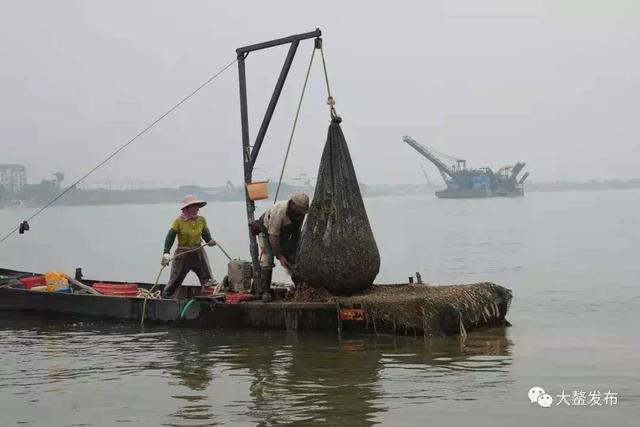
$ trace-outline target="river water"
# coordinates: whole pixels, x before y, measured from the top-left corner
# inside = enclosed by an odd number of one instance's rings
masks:
[[[597,426],[638,426],[640,413],[640,317],[637,312],[640,302],[640,190],[582,192],[532,193],[521,199],[437,200],[431,196],[365,199],[382,258],[378,283],[402,282],[417,271],[431,284],[492,281],[513,289],[514,298],[508,317],[513,327],[475,331],[463,342],[456,338],[430,340],[388,336],[339,338],[329,335],[305,333],[291,336],[278,332],[236,332],[133,325],[58,319],[48,320],[32,314],[0,313],[0,424],[39,426],[165,425],[190,426],[227,424],[246,425],[289,423],[320,425],[461,425],[488,426],[538,425]],[[158,271],[164,235],[178,207],[171,205],[60,207],[49,209],[31,223],[31,232],[14,236],[0,246],[0,266],[31,271],[67,270],[82,267],[86,277],[130,281],[153,281]],[[203,210],[215,237],[232,256],[248,256],[243,203],[211,203]],[[0,225],[4,233],[34,211],[26,210],[0,210]],[[554,400],[549,409],[530,402],[527,393],[533,386],[541,386]],[[223,276],[226,262],[216,247],[208,250],[216,276]],[[585,405],[580,405],[579,391],[585,392]]]

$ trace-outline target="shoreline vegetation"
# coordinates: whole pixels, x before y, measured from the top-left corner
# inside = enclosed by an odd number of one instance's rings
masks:
[[[206,201],[245,201],[244,186],[228,185],[224,187],[204,187],[192,185],[186,185],[175,188],[115,189],[100,188],[96,189],[72,188],[55,204],[61,206],[173,203],[182,199],[185,194],[193,194]],[[583,182],[560,181],[544,183],[529,182],[525,186],[525,192],[545,192],[582,191],[624,189],[640,189],[640,179],[623,180],[612,179],[600,181],[594,180]],[[27,185],[19,195],[13,196],[0,192],[0,208],[23,207],[41,207],[66,189],[57,181],[44,181],[40,184]],[[360,183],[360,188],[364,197],[386,197],[416,195],[432,195],[444,186],[422,184],[368,185]],[[315,189],[311,186],[302,186],[283,183],[280,189],[279,199],[283,200],[298,192],[305,192],[312,195]],[[274,195],[277,187],[276,183],[269,183],[270,199]]]

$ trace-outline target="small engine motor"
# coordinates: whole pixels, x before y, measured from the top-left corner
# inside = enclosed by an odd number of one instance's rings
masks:
[[[227,288],[229,292],[249,292],[251,289],[253,274],[253,269],[250,261],[240,260],[233,260],[228,262],[228,273],[223,282],[223,288]]]

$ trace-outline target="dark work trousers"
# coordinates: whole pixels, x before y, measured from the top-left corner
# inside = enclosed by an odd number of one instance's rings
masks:
[[[213,279],[207,256],[203,248],[175,258],[172,263],[170,278],[164,290],[163,295],[164,298],[175,298],[182,283],[189,272],[192,271],[197,275],[201,285],[204,285]],[[194,247],[178,247],[175,252],[174,256],[182,252],[194,249]]]

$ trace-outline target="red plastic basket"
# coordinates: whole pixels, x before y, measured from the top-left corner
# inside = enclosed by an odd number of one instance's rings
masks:
[[[94,289],[105,295],[126,296],[136,296],[138,292],[138,284],[124,284],[104,283],[95,283],[93,286]]]
[[[34,287],[37,286],[45,286],[46,284],[45,276],[31,276],[27,277],[24,277],[19,279],[22,284],[24,285],[25,289],[29,290]]]
[[[231,304],[236,304],[243,301],[252,300],[256,298],[256,296],[252,294],[246,293],[227,293],[229,294],[225,294],[225,302]]]

